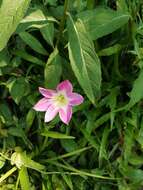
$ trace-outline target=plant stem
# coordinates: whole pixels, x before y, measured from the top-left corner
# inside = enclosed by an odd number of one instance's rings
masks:
[[[64,10],[63,17],[61,19],[59,29],[59,33],[57,38],[56,47],[58,47],[60,40],[62,36],[62,32],[63,32],[66,19],[67,16],[66,15],[68,7],[68,0],[65,0],[64,5]]]
[[[18,169],[15,167],[14,167],[11,169],[3,175],[0,179],[0,183],[1,183],[13,173]]]

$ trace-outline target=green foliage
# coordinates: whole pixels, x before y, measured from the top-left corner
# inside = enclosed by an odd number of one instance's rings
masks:
[[[75,23],[73,21],[70,15],[69,16],[68,32],[69,38],[69,45],[68,47],[69,51],[69,55],[71,66],[80,84],[87,96],[91,101],[93,104],[95,101],[95,97],[98,97],[100,93],[101,79],[101,75],[100,62],[97,55],[94,50],[94,45],[90,38],[87,34],[84,24],[79,20]]]
[[[113,11],[112,9],[102,8],[97,8],[93,10],[89,10],[79,13],[78,16],[79,19],[83,20],[83,22],[87,30],[87,31],[92,39],[95,40],[104,36],[111,33],[120,28],[125,24],[127,23],[130,17],[130,15],[125,13],[123,13],[119,11]]]
[[[19,176],[21,187],[22,190],[30,189],[30,183],[29,178],[27,172],[27,170],[24,166],[19,172]]]
[[[48,61],[45,67],[45,73],[44,71],[45,81],[45,86],[48,88],[56,88],[57,84],[61,81],[60,80],[62,72],[62,58],[61,58],[57,49],[55,49],[51,54],[49,57]]]
[[[129,108],[134,105],[138,102],[143,98],[143,92],[142,88],[143,78],[143,70],[141,70],[139,74],[137,79],[134,81],[132,91],[131,90],[129,97],[130,95],[130,100],[128,104],[128,106]]]
[[[23,33],[19,33],[20,36],[24,42],[28,45],[30,46],[28,47],[32,47],[30,48],[37,52],[43,55],[47,55],[47,51],[46,51],[38,40],[29,33],[25,32],[21,32]]]
[[[13,2],[10,0],[4,0],[6,1],[2,1],[2,3],[0,7],[0,25],[2,29],[0,32],[0,50],[1,50],[6,46],[7,42],[13,33],[16,29],[17,26],[23,17],[28,7],[31,0],[23,0],[21,1],[17,0]]]
[[[110,190],[114,189],[123,190],[143,190],[143,185],[143,92],[143,1],[105,0],[98,1],[90,0],[30,0],[1,0],[0,5],[0,115],[0,190],[7,190]],[[37,112],[32,108],[41,97],[37,87],[43,87],[51,89],[55,89],[59,82],[68,79],[73,84],[74,92],[79,92],[84,98],[83,104],[74,108],[72,118],[68,126],[63,125],[58,116],[52,121],[48,123],[44,123],[44,113]]]

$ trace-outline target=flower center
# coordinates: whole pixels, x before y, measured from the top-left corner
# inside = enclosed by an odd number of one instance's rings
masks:
[[[64,94],[60,93],[61,94],[57,94],[54,98],[54,104],[55,102],[56,106],[61,107],[66,105],[67,103],[68,105],[68,100],[66,96]]]

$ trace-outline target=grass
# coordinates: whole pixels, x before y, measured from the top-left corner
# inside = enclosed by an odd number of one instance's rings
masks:
[[[8,13],[11,8],[9,0],[1,1],[0,14],[0,22],[3,26],[0,32],[0,90],[1,94],[0,99],[0,190],[95,190],[143,190],[143,184],[143,92],[143,25],[142,21],[143,17],[143,2],[136,0],[132,1],[118,0],[114,1],[108,0],[95,1],[89,0],[75,0],[71,1],[53,0],[32,0],[29,5],[21,5],[27,11],[23,13],[21,7],[13,11],[14,20],[10,22],[8,15],[3,16],[5,13],[3,6],[4,2]],[[62,123],[58,116],[52,121],[48,123],[44,123],[44,113],[34,111],[33,107],[37,101],[41,98],[38,89],[39,86],[54,89],[59,82],[66,79],[70,80],[74,86],[74,91],[80,93],[84,98],[84,103],[73,109],[73,116],[68,126]],[[13,28],[7,34],[7,23]],[[23,20],[19,21],[19,16],[25,13]],[[21,6],[16,2],[14,7]]]

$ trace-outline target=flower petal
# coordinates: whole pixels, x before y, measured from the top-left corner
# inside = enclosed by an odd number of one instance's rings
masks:
[[[76,93],[72,93],[69,97],[70,101],[69,100],[69,104],[73,106],[76,105],[80,105],[84,100],[84,99],[80,94]]]
[[[33,109],[37,111],[46,111],[50,105],[51,104],[48,100],[47,98],[43,98],[37,102],[34,106]]]
[[[47,89],[40,87],[39,86],[39,91],[43,96],[47,98],[51,98],[56,92],[55,90]]]
[[[45,116],[45,122],[48,122],[52,120],[53,118],[54,120],[54,118],[57,114],[59,110],[58,108],[52,105],[50,105],[47,110]]]
[[[71,106],[67,106],[67,107],[62,108],[59,110],[59,114],[60,118],[64,123],[68,125],[69,121],[70,122],[72,115],[72,107]]]
[[[62,82],[57,86],[57,91],[66,91],[67,94],[68,92],[68,94],[72,92],[73,88],[72,85],[69,80],[66,80]]]

